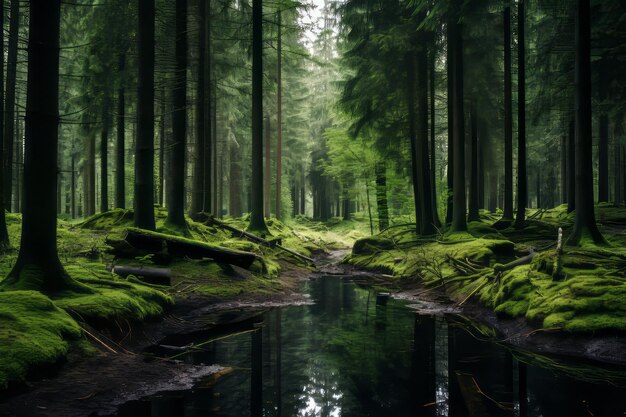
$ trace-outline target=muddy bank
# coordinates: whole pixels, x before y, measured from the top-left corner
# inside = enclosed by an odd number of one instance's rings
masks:
[[[626,335],[615,333],[604,333],[574,334],[558,330],[541,329],[530,324],[523,318],[510,318],[496,314],[490,309],[477,302],[471,300],[460,306],[441,289],[427,288],[418,281],[404,282],[397,279],[391,279],[383,274],[360,270],[345,264],[335,264],[320,268],[317,273],[356,277],[362,282],[389,288],[394,298],[402,299],[410,302],[409,307],[426,314],[449,314],[463,317],[467,324],[475,326],[478,333],[484,325],[495,330],[498,334],[493,341],[542,354],[555,355],[616,365],[626,366]]]
[[[263,313],[269,309],[282,306],[307,304],[311,301],[299,291],[300,284],[311,276],[311,271],[288,262],[281,262],[281,291],[267,294],[242,294],[229,298],[183,293],[171,310],[161,320],[141,323],[117,322],[107,329],[88,329],[92,335],[88,337],[98,352],[87,357],[82,353],[73,353],[68,356],[67,362],[36,376],[11,392],[6,392],[0,406],[0,415],[20,417],[46,417],[59,416],[68,417],[108,415],[114,413],[121,404],[160,392],[187,390],[199,381],[219,377],[222,368],[213,364],[203,366],[191,365],[175,359],[185,348],[189,341],[201,337],[209,340],[238,330],[252,328]],[[319,254],[316,261],[323,265],[333,261],[332,254]],[[157,346],[156,351],[147,348]]]

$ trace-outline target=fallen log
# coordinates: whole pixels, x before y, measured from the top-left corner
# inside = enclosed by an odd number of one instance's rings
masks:
[[[251,252],[240,251],[193,240],[135,228],[129,228],[126,235],[122,241],[106,241],[115,249],[121,249],[117,252],[122,256],[129,256],[129,247],[146,253],[164,255],[179,258],[201,259],[208,258],[213,260],[218,263],[234,265],[247,269],[249,269],[253,262],[257,259],[257,255]]]
[[[171,270],[159,268],[138,267],[115,265],[108,265],[105,269],[121,277],[125,278],[131,275],[136,277],[142,281],[152,284],[161,285],[171,285]]]
[[[494,272],[500,273],[511,270],[517,266],[523,265],[530,264],[533,259],[537,253],[532,248],[531,251],[528,255],[524,256],[506,264],[498,264],[494,265]]]
[[[210,216],[206,216],[206,223],[222,228],[222,229],[230,231],[238,237],[244,237],[253,242],[269,247],[275,247],[315,266],[315,261],[308,257],[285,247],[280,244],[279,241],[272,241],[264,239],[251,233],[234,227],[218,220]]]

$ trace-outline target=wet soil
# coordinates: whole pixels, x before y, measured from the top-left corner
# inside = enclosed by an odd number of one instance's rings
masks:
[[[86,355],[79,353],[70,353],[67,362],[45,372],[50,377],[41,379],[41,373],[11,393],[5,393],[4,401],[0,402],[0,416],[23,417],[71,417],[108,415],[115,412],[118,406],[124,403],[163,391],[180,391],[189,389],[200,380],[219,377],[221,368],[210,364],[204,366],[187,364],[174,358],[183,350],[187,340],[197,339],[199,334],[208,339],[253,326],[258,317],[271,308],[288,305],[299,305],[309,303],[309,299],[298,291],[299,284],[311,276],[311,271],[288,262],[281,262],[281,292],[269,294],[242,294],[236,297],[225,299],[194,294],[187,294],[177,299],[174,307],[160,320],[141,323],[116,322],[112,327],[105,329],[87,329],[93,334],[92,341],[99,351],[94,355]],[[323,265],[334,261],[333,254],[320,254],[315,261]],[[146,350],[151,346],[163,346],[158,358]],[[168,352],[169,359],[163,359],[162,352]]]
[[[626,365],[626,338],[622,335],[577,335],[539,330],[522,319],[513,319],[501,317],[477,303],[467,303],[460,308],[441,291],[424,288],[419,282],[405,282],[400,286],[383,275],[356,270],[339,262],[349,251],[343,250],[316,257],[317,270],[313,272],[289,263],[284,263],[280,278],[284,290],[274,294],[245,294],[229,299],[189,295],[178,300],[174,308],[162,320],[135,325],[120,323],[105,331],[94,332],[102,343],[95,343],[100,351],[94,356],[70,355],[68,362],[53,378],[29,381],[21,394],[11,396],[0,404],[0,416],[33,417],[62,416],[66,417],[107,415],[113,413],[120,404],[158,392],[187,390],[198,381],[211,376],[219,378],[221,368],[210,365],[192,365],[171,359],[162,359],[166,351],[169,358],[175,358],[191,340],[198,340],[199,335],[208,340],[252,328],[266,310],[279,306],[308,304],[310,300],[298,291],[299,284],[317,275],[344,275],[368,285],[379,285],[393,288],[393,297],[408,300],[411,308],[430,314],[450,314],[463,316],[478,327],[482,324],[494,328],[498,334],[498,342],[544,354],[559,355],[612,364]],[[150,354],[149,346],[158,347],[160,359]]]

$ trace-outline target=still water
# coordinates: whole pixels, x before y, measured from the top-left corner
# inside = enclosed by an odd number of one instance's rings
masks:
[[[618,369],[603,369],[579,363],[567,363],[521,352],[513,352],[499,344],[482,340],[473,329],[452,316],[432,316],[416,314],[403,301],[378,299],[374,291],[337,277],[322,277],[307,283],[306,290],[316,304],[275,309],[209,343],[200,337],[193,342],[201,348],[180,358],[192,363],[218,364],[227,368],[219,378],[209,378],[188,391],[160,394],[122,405],[117,415],[121,417],[246,417],[318,417],[488,416],[553,417],[626,416],[626,373]]]

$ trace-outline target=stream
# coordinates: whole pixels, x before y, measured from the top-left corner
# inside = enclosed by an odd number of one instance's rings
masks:
[[[178,353],[178,359],[195,364],[218,364],[224,368],[220,374],[204,379],[189,391],[162,393],[126,403],[119,408],[116,417],[192,417],[197,416],[242,417],[247,416],[306,417],[497,416],[543,417],[626,416],[626,373],[621,369],[544,357],[510,349],[500,344],[483,340],[472,326],[455,315],[423,315],[411,309],[408,302],[389,298],[346,278],[323,276],[307,282],[304,289],[314,303],[309,305],[275,308],[232,329],[231,333],[210,338],[199,336],[192,341],[197,348],[189,352]],[[160,356],[174,355],[166,349],[155,347]]]

